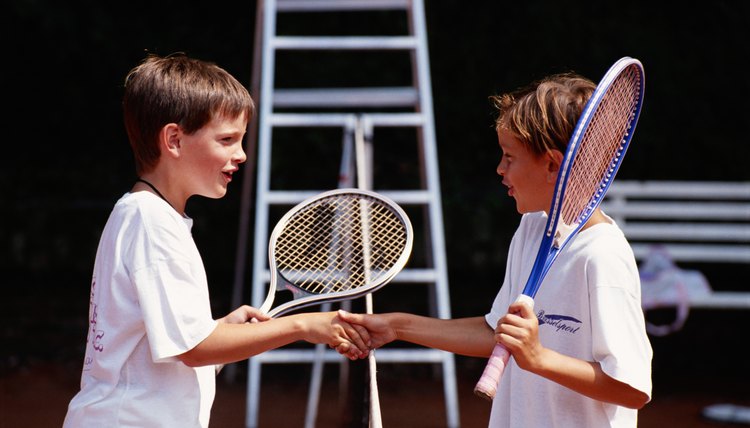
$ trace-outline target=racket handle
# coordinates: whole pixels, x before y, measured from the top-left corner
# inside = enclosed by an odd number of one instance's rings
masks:
[[[474,389],[475,394],[490,401],[494,399],[503,372],[510,358],[510,353],[502,344],[497,344],[494,349],[482,374]]]
[[[501,378],[511,355],[507,348],[498,342],[495,346],[483,373],[474,389],[475,394],[490,401],[493,400],[500,383]],[[534,307],[534,301],[532,297],[521,293],[516,300],[516,302],[522,302],[532,308]]]

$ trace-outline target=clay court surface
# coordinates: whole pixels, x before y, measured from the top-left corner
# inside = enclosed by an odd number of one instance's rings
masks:
[[[86,291],[66,293],[47,291],[49,298],[39,299],[40,290],[18,286],[11,297],[0,301],[0,374],[0,428],[61,428],[68,402],[78,389],[86,324]],[[743,352],[747,345],[748,310],[693,310],[682,330],[664,337],[650,337],[654,351],[653,368],[654,398],[639,414],[639,428],[685,428],[742,426],[706,421],[700,414],[705,406],[724,403],[750,406],[750,367]],[[429,364],[378,364],[378,375],[383,422],[386,428],[446,427],[442,382]],[[303,427],[309,379],[309,365],[264,365],[262,377],[260,427],[289,428]],[[473,395],[473,387],[484,366],[483,360],[458,356],[456,363],[461,426],[465,428],[486,427],[490,404]],[[221,377],[217,381],[217,396],[213,406],[212,428],[244,428],[246,364],[237,365],[237,375],[231,384]],[[349,400],[340,397],[338,365],[328,364],[326,368],[317,427],[343,427]]]
[[[39,363],[5,373],[0,378],[0,428],[35,428],[60,427],[66,410],[67,402],[77,390],[78,370],[70,364]],[[385,427],[445,427],[445,417],[441,382],[433,378],[429,368],[412,366],[398,368],[382,365],[381,370],[380,389],[383,419]],[[702,390],[685,379],[684,384],[676,384],[668,388],[656,388],[654,400],[641,411],[639,428],[659,428],[676,427],[687,428],[732,426],[705,420],[700,416],[703,406],[724,402],[743,403],[749,406],[747,379],[730,382],[720,381],[712,387]],[[305,376],[304,369],[289,366],[264,368],[260,423],[260,427],[303,427],[307,383],[296,380],[296,376]],[[210,427],[223,428],[244,428],[245,400],[245,384],[244,377],[231,384],[220,379]],[[459,362],[460,368],[458,382],[461,423],[466,428],[486,426],[490,405],[471,393],[478,366]],[[346,401],[340,401],[336,367],[327,370],[317,427],[341,427]]]

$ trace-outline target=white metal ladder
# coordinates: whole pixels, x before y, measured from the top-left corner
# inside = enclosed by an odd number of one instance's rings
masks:
[[[291,206],[326,189],[284,190],[272,188],[274,129],[340,128],[345,144],[359,131],[372,140],[375,128],[413,128],[417,137],[417,159],[421,181],[419,188],[392,190],[373,188],[401,205],[419,207],[425,213],[426,267],[407,267],[391,282],[422,284],[430,286],[430,315],[446,319],[451,317],[436,147],[424,6],[423,0],[257,0],[256,45],[253,85],[259,85],[259,105],[257,173],[252,288],[251,305],[259,307],[267,293],[269,281],[267,250],[271,212],[274,206]],[[411,59],[410,84],[396,87],[297,87],[277,88],[276,77],[277,52],[288,54],[296,52],[373,52],[392,51],[407,52]],[[377,13],[384,11],[404,13],[407,18],[408,31],[406,35],[369,36],[294,36],[277,34],[277,20],[282,13]],[[262,364],[315,363],[307,415],[306,426],[314,426],[321,363],[341,363],[347,361],[334,351],[319,347],[313,348],[287,347],[267,352],[249,359],[248,374],[246,427],[256,427],[258,423]],[[382,363],[432,363],[441,365],[446,408],[447,427],[459,427],[454,356],[450,353],[421,347],[403,348],[388,346],[377,351],[377,362]],[[245,250],[249,233],[243,219],[249,218],[250,187],[249,172],[244,181],[233,303],[240,304],[244,277]]]

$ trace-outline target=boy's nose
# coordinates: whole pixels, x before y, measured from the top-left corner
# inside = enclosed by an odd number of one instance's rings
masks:
[[[500,176],[503,176],[504,174],[505,168],[503,162],[501,162],[503,161],[499,162],[496,169],[496,173]]]
[[[242,163],[246,162],[247,158],[247,156],[243,148],[240,146],[236,154],[235,155],[235,159],[237,163]]]

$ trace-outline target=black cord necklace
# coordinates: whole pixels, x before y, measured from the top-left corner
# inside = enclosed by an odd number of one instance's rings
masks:
[[[174,207],[162,194],[154,185],[140,177],[137,177],[136,182],[141,182],[149,186],[155,193],[172,207],[176,211],[177,211]]]

